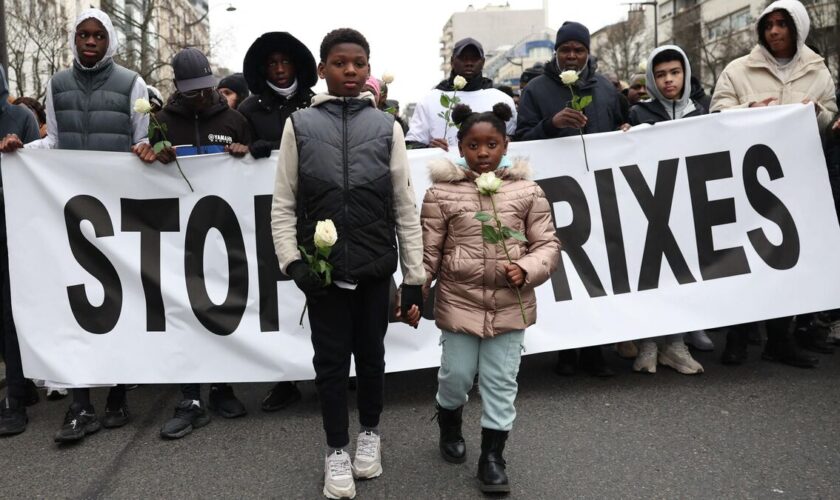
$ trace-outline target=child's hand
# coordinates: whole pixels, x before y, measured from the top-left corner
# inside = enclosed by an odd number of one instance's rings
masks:
[[[505,273],[508,281],[516,287],[519,288],[523,286],[525,282],[525,273],[523,269],[516,264],[504,264]]]
[[[410,326],[416,329],[418,326],[421,316],[419,308],[415,305],[413,305],[408,309],[406,317],[402,317],[401,309],[399,306],[395,308],[395,318],[399,321],[407,323]]]
[[[225,150],[230,154],[235,157],[242,157],[246,155],[249,151],[248,146],[238,143],[235,143],[225,146]]]

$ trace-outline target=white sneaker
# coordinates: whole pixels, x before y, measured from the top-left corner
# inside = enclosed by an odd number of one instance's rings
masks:
[[[337,450],[325,458],[325,472],[323,493],[325,497],[336,500],[337,499],[347,498],[351,499],[355,498],[356,492],[352,471],[350,456],[345,450]]]
[[[648,373],[652,374],[656,372],[657,360],[657,345],[654,341],[646,340],[641,342],[638,353],[633,365],[633,370],[642,373]]]
[[[699,330],[686,333],[684,336],[685,343],[690,345],[700,351],[714,351],[714,344],[707,334],[704,330]]]
[[[355,455],[353,463],[353,474],[356,479],[369,479],[377,477],[382,474],[381,455],[381,443],[380,436],[370,431],[364,431],[358,435]]]
[[[680,373],[689,375],[703,373],[703,366],[695,360],[690,354],[687,346],[681,341],[667,343],[659,354],[658,363],[671,367]]]

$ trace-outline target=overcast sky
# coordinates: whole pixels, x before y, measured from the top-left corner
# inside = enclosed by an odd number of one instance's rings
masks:
[[[440,70],[439,39],[444,25],[452,13],[463,11],[472,3],[477,9],[486,6],[486,1],[452,0],[422,0],[418,1],[370,0],[358,2],[343,0],[315,0],[291,1],[257,0],[222,1],[212,0],[210,18],[215,62],[236,71],[242,70],[242,59],[249,46],[260,34],[270,31],[288,31],[308,46],[318,61],[318,49],[323,36],[333,28],[352,27],[362,32],[370,43],[372,74],[378,77],[388,70],[396,76],[394,82],[389,88],[389,97],[400,101],[401,105],[416,101],[432,88],[442,77]],[[549,27],[556,30],[566,19],[582,22],[593,31],[625,17],[628,7],[625,0],[549,0]],[[542,8],[542,0],[510,0],[511,9]],[[229,3],[238,9],[233,12],[225,11]],[[316,90],[325,90],[321,82]],[[505,3],[498,0],[494,4]]]

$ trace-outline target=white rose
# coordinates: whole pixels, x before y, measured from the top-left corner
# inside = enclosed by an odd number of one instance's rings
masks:
[[[573,70],[567,70],[560,73],[560,77],[563,84],[568,85],[572,85],[578,81],[579,77],[578,73]]]
[[[394,80],[394,76],[393,74],[389,72],[385,72],[382,76],[381,80],[387,85],[392,83]]]
[[[647,61],[643,61],[639,63],[638,67],[638,71],[641,73],[646,73],[647,67]]]
[[[140,98],[135,101],[134,106],[134,111],[143,114],[147,114],[151,112],[151,106],[148,100],[143,98]]]
[[[467,82],[465,78],[459,75],[454,78],[453,83],[453,88],[456,90],[460,90],[464,88],[466,86]]]
[[[330,219],[317,222],[314,237],[314,243],[317,248],[330,248],[337,242],[337,231],[335,225]]]
[[[496,177],[494,172],[487,172],[480,175],[475,182],[479,192],[484,195],[491,195],[496,193],[502,184],[502,180]]]

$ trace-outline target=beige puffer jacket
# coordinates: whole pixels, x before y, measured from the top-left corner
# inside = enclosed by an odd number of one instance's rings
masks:
[[[733,108],[747,108],[750,104],[772,97],[778,99],[777,104],[794,104],[809,100],[815,102],[819,111],[818,118],[819,128],[822,132],[831,121],[838,108],[835,99],[835,85],[823,58],[805,45],[804,41],[807,37],[810,25],[807,12],[800,3],[789,0],[781,0],[769,5],[756,22],[756,29],[762,18],[774,10],[783,9],[788,10],[796,25],[798,36],[796,53],[790,67],[785,71],[780,71],[778,63],[768,50],[759,44],[754,47],[750,54],[734,60],[728,64],[718,79],[712,99],[711,108],[712,112]]]
[[[503,266],[507,261],[501,246],[483,242],[481,223],[473,217],[478,210],[492,214],[491,197],[479,194],[474,183],[475,173],[455,165],[447,158],[430,163],[430,174],[434,185],[426,192],[421,212],[424,247],[424,263],[429,284],[437,278],[435,309],[436,325],[443,330],[467,333],[487,338],[509,331],[523,329],[536,322],[536,302],[534,288],[548,279],[557,266],[560,255],[560,243],[557,238],[549,204],[541,188],[529,179],[531,172],[526,160],[517,160],[512,167],[497,170],[496,175],[504,181],[494,199],[503,224],[524,234],[529,243],[510,239],[506,240],[513,261],[526,272],[525,283],[520,290],[525,308],[527,324],[523,322],[516,295],[508,286]]]

